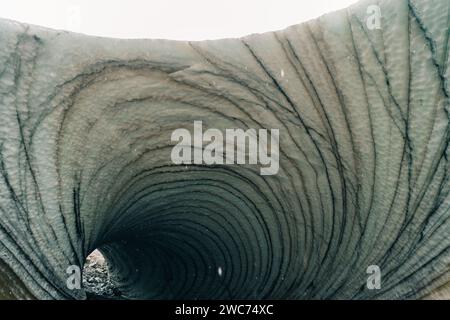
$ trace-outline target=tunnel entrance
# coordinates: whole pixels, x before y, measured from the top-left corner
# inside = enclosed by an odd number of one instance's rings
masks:
[[[83,269],[83,287],[86,292],[88,299],[121,299],[121,294],[111,276],[107,261],[101,252],[97,248],[87,257]]]

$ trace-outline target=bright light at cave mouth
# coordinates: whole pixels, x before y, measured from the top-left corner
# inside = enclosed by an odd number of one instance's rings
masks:
[[[135,0],[121,1],[99,0],[94,1],[82,0],[44,0],[38,1],[16,0],[2,4],[0,17],[51,28],[76,32],[97,36],[120,38],[157,38],[179,40],[200,40],[239,37],[254,33],[259,33],[282,29],[320,16],[330,12],[345,8],[357,1],[355,0],[317,0],[313,1],[305,0],[298,1],[286,0],[233,0],[221,1],[199,0],[192,1],[178,0],[167,0],[147,1]]]

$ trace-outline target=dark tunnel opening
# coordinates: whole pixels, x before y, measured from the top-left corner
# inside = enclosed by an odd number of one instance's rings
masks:
[[[188,171],[184,169],[175,175],[166,172],[167,168],[153,173],[151,185],[134,184],[133,192],[124,192],[109,214],[115,219],[102,222],[100,235],[93,243],[103,254],[108,276],[103,278],[114,290],[107,288],[109,297],[128,299],[233,299],[237,298],[252,299],[275,297],[277,289],[286,292],[286,288],[277,288],[274,284],[284,284],[276,280],[286,278],[280,272],[287,269],[292,262],[282,258],[281,234],[270,229],[267,219],[280,220],[268,211],[264,195],[250,183],[246,188],[238,179],[245,181],[243,174],[221,168],[213,170],[201,167],[193,167]],[[160,179],[164,183],[154,183]],[[240,190],[234,185],[242,185]],[[92,254],[99,254],[96,249]],[[252,189],[256,194],[250,195]]]

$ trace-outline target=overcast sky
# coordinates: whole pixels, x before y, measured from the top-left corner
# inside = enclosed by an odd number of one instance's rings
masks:
[[[183,40],[199,40],[241,36],[252,33],[281,29],[291,25],[317,17],[325,13],[346,7],[357,0],[201,0],[38,0],[2,0],[0,11],[0,17],[21,21],[57,29],[63,29],[93,35],[124,38],[161,38]]]

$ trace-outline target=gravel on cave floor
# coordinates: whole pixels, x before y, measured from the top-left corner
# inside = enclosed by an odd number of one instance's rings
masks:
[[[96,298],[120,298],[121,294],[119,290],[115,286],[111,279],[105,259],[101,253],[97,250],[95,250],[87,257],[85,265],[83,271],[83,287],[88,295],[88,296]]]

